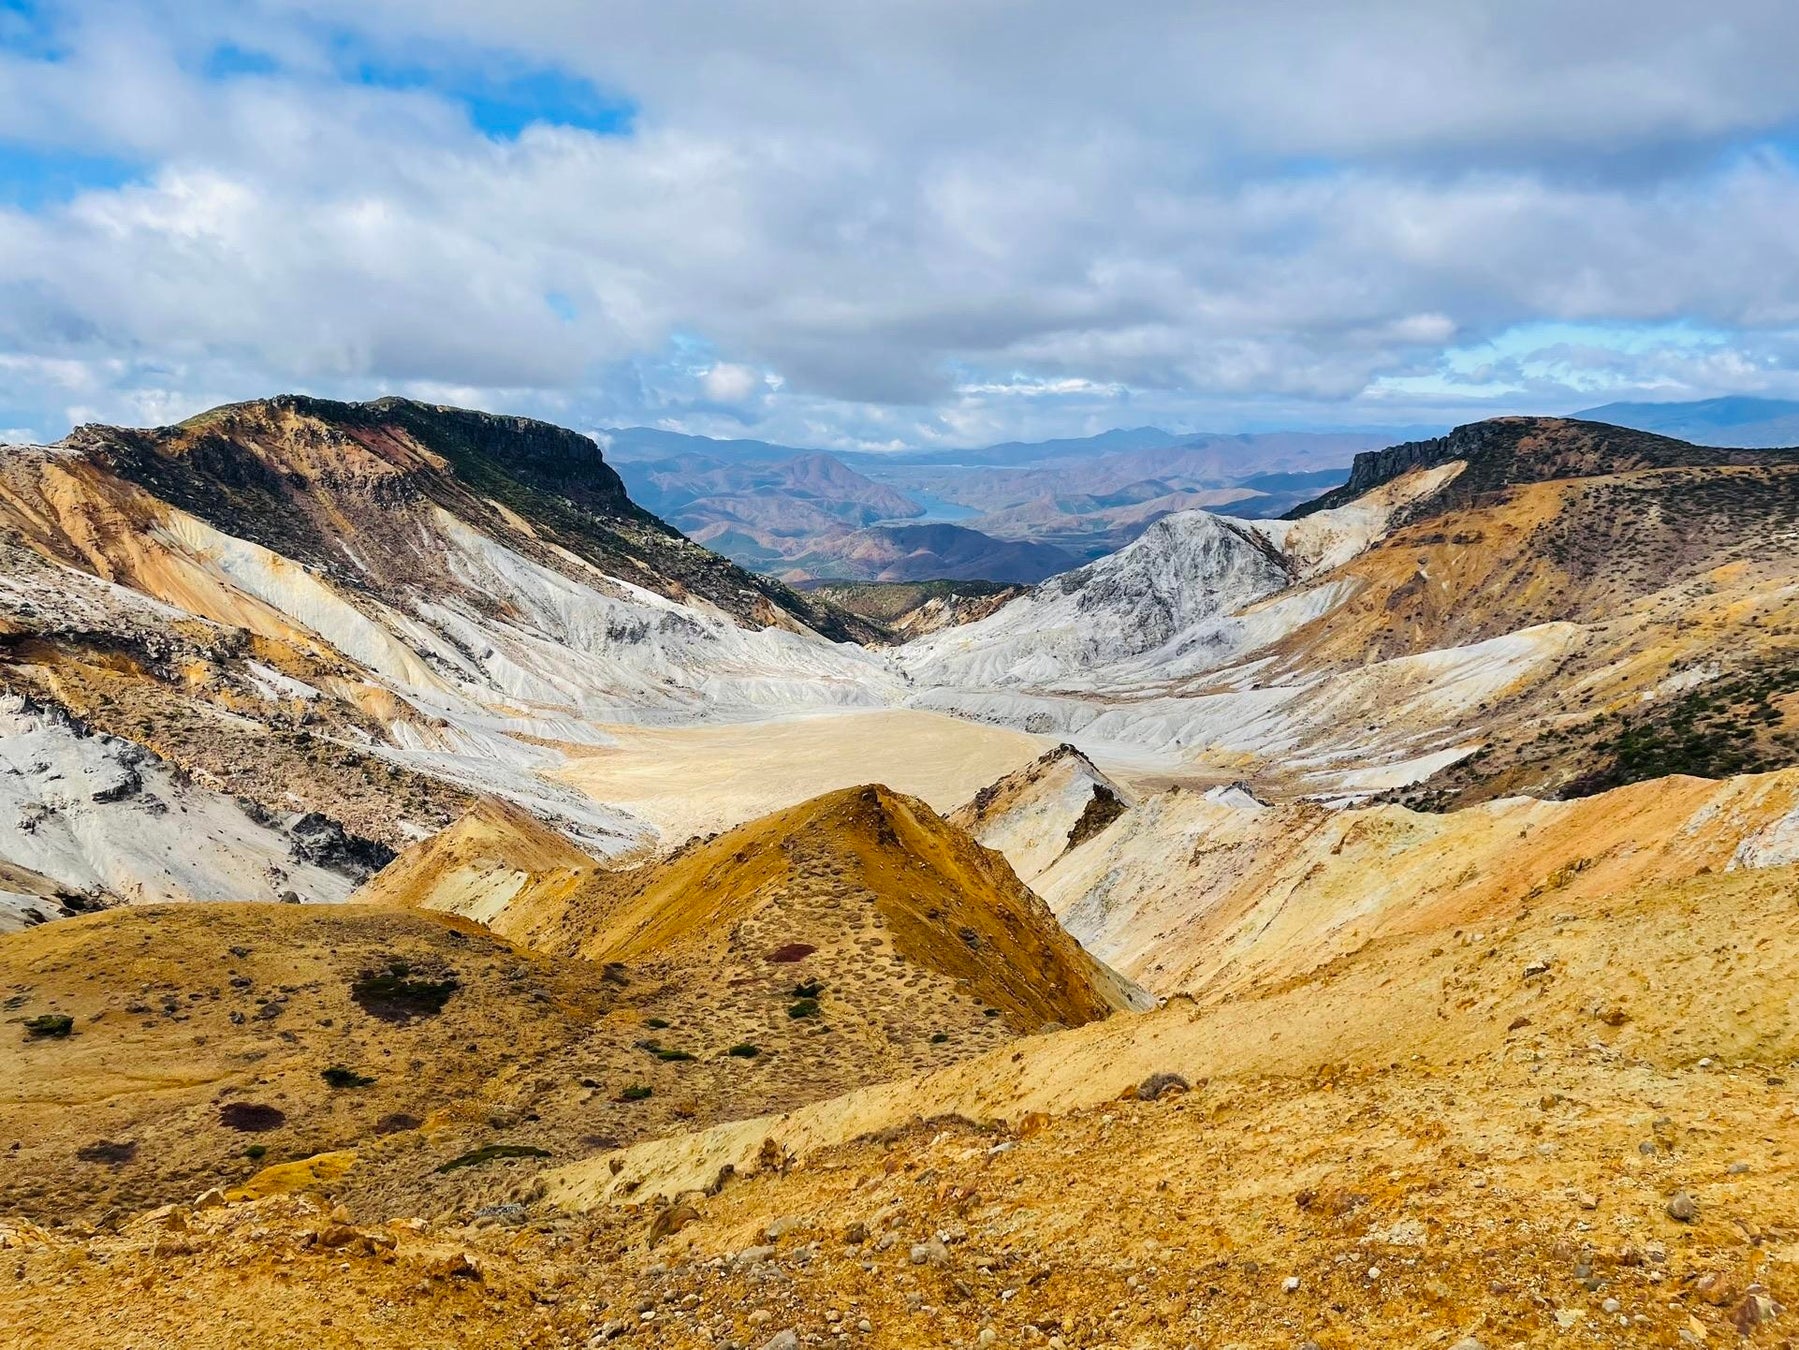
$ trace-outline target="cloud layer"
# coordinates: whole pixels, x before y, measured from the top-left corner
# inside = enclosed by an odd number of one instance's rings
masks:
[[[0,426],[54,437],[78,420],[166,421],[219,401],[296,388],[360,397],[390,390],[552,416],[584,427],[631,422],[829,445],[973,442],[1153,422],[1192,428],[1449,421],[1503,408],[1564,409],[1617,397],[1799,392],[1799,91],[1784,54],[1799,48],[1799,10],[1784,4],[1590,3],[1229,5],[790,0],[777,7],[632,0],[320,0],[245,4],[0,1]]]

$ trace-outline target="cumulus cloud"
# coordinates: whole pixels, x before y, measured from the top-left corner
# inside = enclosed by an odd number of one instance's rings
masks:
[[[1070,1],[928,0],[869,6],[798,0],[770,12],[700,1],[261,0],[251,5],[73,0],[0,29],[0,138],[35,155],[103,165],[83,190],[0,205],[0,421],[54,436],[79,416],[164,421],[220,400],[293,388],[360,397],[393,390],[536,413],[591,427],[632,421],[824,444],[957,443],[1156,420],[1186,427],[1444,419],[1493,407],[1569,408],[1601,395],[1798,392],[1799,172],[1790,153],[1799,99],[1784,58],[1799,37],[1799,10],[1742,0],[1705,11],[1670,2],[1239,6],[1155,0],[1121,10]],[[1511,336],[1553,321],[1567,330],[1527,354]],[[496,101],[527,88],[562,92],[495,112]],[[1704,344],[1659,340],[1673,324],[1705,331]]]

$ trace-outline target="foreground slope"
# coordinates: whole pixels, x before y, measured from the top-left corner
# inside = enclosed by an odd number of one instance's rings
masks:
[[[540,1061],[582,1037],[618,995],[582,965],[522,954],[470,924],[368,907],[215,904],[133,907],[52,923],[0,941],[8,1024],[0,1042],[0,1132],[17,1144],[1,1182],[4,1208],[52,1221],[100,1218],[247,1182],[266,1166],[329,1153],[333,1176],[363,1151],[361,1177],[386,1162],[431,1188],[432,1167],[480,1141],[488,1118],[516,1114],[510,1095],[491,1085],[515,1063]],[[29,1018],[71,1018],[68,1034],[31,1034]]]
[[[0,975],[15,1036],[1,1047],[0,1132],[23,1142],[0,1202],[37,1217],[101,1214],[186,1197],[208,1187],[310,1185],[322,1166],[339,1192],[368,1203],[442,1206],[499,1198],[541,1166],[681,1128],[788,1109],[869,1083],[955,1062],[1028,1032],[1088,1022],[1147,999],[1080,949],[1005,864],[915,800],[873,787],[832,794],[627,872],[609,871],[527,814],[492,802],[403,855],[342,905],[142,905],[50,924],[0,941]],[[288,1166],[326,1153],[318,1168]]]
[[[1692,778],[1657,780],[1566,803],[1515,797],[1453,812],[1427,813],[1387,804],[1338,811],[1307,802],[1266,805],[1239,792],[1177,790],[1147,796],[1105,833],[1065,854],[1033,881],[1067,926],[1102,957],[1161,993],[1292,979],[1393,934],[1453,924],[1475,928],[1512,907],[1585,901],[1643,884],[1680,882],[1708,874],[1782,867],[1799,861],[1799,770],[1715,782]]]
[[[1130,1004],[1130,988],[1080,949],[999,855],[984,848],[916,799],[873,785],[831,793],[685,846],[666,859],[618,872],[587,866],[540,827],[521,819],[497,826],[479,815],[411,851],[357,894],[362,901],[441,908],[475,918],[515,941],[670,983],[670,993],[709,1006],[714,1020],[803,985],[839,1034],[884,1042],[863,1048],[882,1061],[903,1050],[949,1054],[966,1036],[985,1041],[1049,1024],[1078,1025]]]
[[[26,1345],[318,1345],[322,1324],[346,1344],[386,1347],[479,1336],[517,1344],[759,1345],[790,1329],[800,1344],[850,1340],[885,1347],[1006,1343],[1073,1346],[1442,1344],[1781,1345],[1799,1289],[1791,1199],[1799,1137],[1790,1084],[1799,960],[1791,867],[1507,906],[1474,931],[1456,924],[1375,940],[1306,977],[1026,1040],[935,1073],[788,1113],[651,1142],[571,1167],[480,1215],[472,1202],[429,1213],[349,1192],[328,1174],[295,1193],[125,1221],[117,1232],[53,1231],[14,1219],[3,1230],[16,1275],[0,1288],[5,1322]]]

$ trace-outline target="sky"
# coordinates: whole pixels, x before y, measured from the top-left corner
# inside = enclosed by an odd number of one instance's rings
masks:
[[[546,417],[582,429],[631,424],[840,448],[979,444],[1153,424],[1180,431],[1451,424],[1503,411],[1563,412],[1613,400],[1799,394],[1799,6],[1755,0],[1243,3],[1062,0],[305,0],[0,0],[0,439],[54,439],[81,421],[164,424],[218,403],[291,390],[358,399],[390,393]]]

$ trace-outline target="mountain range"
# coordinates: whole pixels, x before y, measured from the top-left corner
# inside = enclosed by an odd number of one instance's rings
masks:
[[[1154,445],[1151,432],[891,465],[613,433],[607,444],[543,423],[389,398],[359,405],[287,396],[228,406],[164,429],[81,428],[57,445],[0,449],[0,1131],[11,1151],[0,1175],[0,1326],[31,1344],[883,1346],[1779,1344],[1792,1318],[1799,957],[1799,449],[1714,446],[1589,419],[1510,417],[1359,447],[1331,437]],[[949,487],[1046,534],[1009,543],[1067,555],[1042,579],[783,581],[728,561],[649,509],[701,510],[788,541],[804,508],[842,533],[956,528],[928,508],[891,525],[877,515]],[[1087,497],[1051,510],[998,498],[1058,464]],[[1200,481],[1250,451],[1261,461],[1232,486]],[[1128,514],[1177,495],[1247,495]]]
[[[1747,396],[1731,396],[1695,401],[1654,403],[1634,402],[1611,403],[1573,414],[1577,418],[1661,433],[1701,444],[1769,448],[1799,445],[1799,401]]]
[[[743,566],[793,582],[812,580],[912,582],[937,579],[1032,583],[1122,547],[1157,520],[1183,510],[1228,507],[1239,515],[1271,516],[1338,482],[1354,452],[1390,442],[1381,432],[1181,436],[1146,427],[1083,438],[950,451],[872,453],[807,451],[750,440],[718,440],[639,427],[600,433],[633,499]]]

